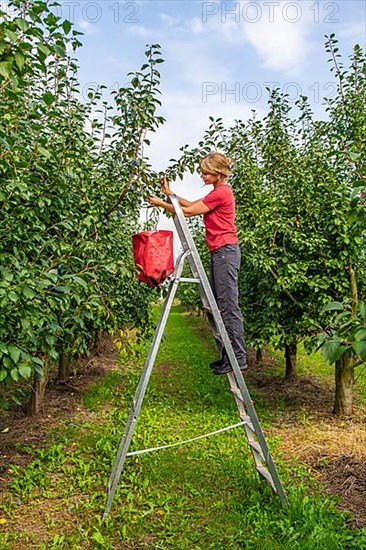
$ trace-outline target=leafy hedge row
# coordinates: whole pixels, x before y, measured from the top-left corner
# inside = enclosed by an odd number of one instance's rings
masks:
[[[79,35],[68,21],[59,18],[47,2],[17,0],[11,3],[11,11],[1,12],[0,35],[0,182],[0,381],[5,389],[14,382],[31,377],[33,373],[43,376],[44,365],[63,356],[85,352],[98,331],[113,329],[125,324],[142,328],[148,326],[151,291],[137,283],[131,255],[131,236],[138,228],[141,198],[157,179],[143,155],[143,146],[148,143],[145,133],[155,131],[164,120],[157,115],[160,53],[157,44],[145,51],[147,59],[140,71],[131,75],[131,84],[114,92],[113,105],[103,101],[102,90],[90,92],[87,104],[81,101],[77,63],[68,53],[80,46]]]
[[[366,207],[365,203],[366,173],[366,61],[364,52],[356,45],[347,68],[342,61],[335,36],[331,34],[326,43],[326,50],[338,84],[338,94],[327,102],[327,120],[315,120],[307,97],[300,97],[294,114],[288,97],[275,90],[270,94],[268,113],[263,119],[240,120],[227,129],[221,119],[213,120],[198,148],[182,147],[182,156],[177,162],[181,167],[195,168],[195,160],[201,150],[222,149],[237,162],[231,181],[236,198],[239,234],[243,255],[241,274],[241,293],[248,344],[260,349],[267,341],[286,350],[287,375],[295,374],[296,344],[303,339],[313,348],[320,346],[329,361],[336,364],[336,412],[350,412],[355,367],[366,361]],[[206,248],[196,231],[197,239],[202,251]],[[192,295],[182,299],[192,301]]]

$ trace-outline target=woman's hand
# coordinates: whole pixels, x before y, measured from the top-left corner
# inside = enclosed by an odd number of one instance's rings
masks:
[[[166,176],[163,176],[161,180],[161,183],[162,189],[165,195],[168,196],[172,195],[173,193],[170,188],[170,184],[168,181]]]
[[[155,206],[159,207],[162,206],[163,200],[159,198],[154,196],[149,196],[147,200],[148,200],[149,204],[153,205],[151,206]]]

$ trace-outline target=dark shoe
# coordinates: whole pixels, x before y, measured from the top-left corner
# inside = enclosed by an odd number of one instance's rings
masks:
[[[213,369],[213,373],[216,375],[226,374],[233,371],[232,366],[229,364],[224,363],[224,364]],[[239,364],[239,365],[241,372],[247,370],[248,366],[247,364]]]
[[[219,359],[214,361],[209,364],[210,368],[213,369],[214,369],[223,365],[223,359],[221,358]]]

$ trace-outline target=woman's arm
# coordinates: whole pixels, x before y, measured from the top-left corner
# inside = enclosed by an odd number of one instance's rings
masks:
[[[173,205],[170,203],[168,203],[159,198],[154,196],[150,196],[149,198],[148,196],[148,202],[153,206],[155,206],[160,207],[169,212],[174,214],[175,212]]]
[[[190,217],[198,215],[205,214],[211,210],[204,204],[202,200],[198,200],[193,202],[186,206],[182,206],[182,210],[185,217]],[[151,205],[163,208],[165,210],[172,213],[176,213],[175,212],[173,205],[164,201],[158,197],[150,196],[148,200]]]
[[[182,208],[182,210],[185,216],[188,217],[205,214],[211,210],[206,206],[202,200],[198,200],[191,203],[191,204],[187,206]]]
[[[166,176],[163,176],[162,180],[161,178],[161,183],[162,189],[165,195],[168,196],[172,195],[173,193],[170,188],[170,184]],[[182,207],[189,207],[200,201],[202,199],[199,199],[195,201],[188,201],[188,200],[176,195]]]

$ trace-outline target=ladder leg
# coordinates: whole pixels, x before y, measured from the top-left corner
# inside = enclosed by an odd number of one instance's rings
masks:
[[[107,502],[103,517],[104,520],[109,513],[123,468],[136,424],[157,354],[167,321],[170,310],[174,299],[183,267],[183,264],[186,254],[183,254],[178,261],[173,280],[172,279],[164,305],[149,351],[131,407],[127,422],[122,436],[107,487]]]
[[[267,480],[278,495],[283,506],[287,504],[286,496],[268,447],[255,410],[232,346],[215,299],[213,292],[194,242],[176,196],[170,196],[171,201],[174,206],[176,214],[174,221],[184,249],[189,251],[188,261],[193,275],[200,280],[199,290],[204,308],[209,311],[209,321],[215,337],[217,341],[222,343],[233,371],[227,374],[231,388],[236,396],[237,406],[240,400],[242,405],[238,406],[240,416],[246,415],[244,406],[248,412],[250,422],[246,423],[245,430],[252,453],[255,459],[257,471]]]
[[[287,506],[287,498],[265,439],[261,426],[241,372],[239,372],[239,376],[243,379],[239,387],[238,378],[233,371],[227,374],[231,390],[234,395],[241,419],[246,421],[244,428],[250,449],[252,453],[258,473],[262,475],[271,486],[274,492],[278,495],[283,506]],[[248,413],[246,412],[247,407]]]

